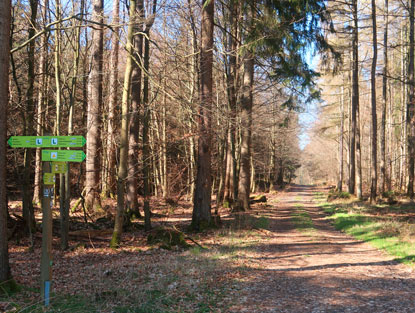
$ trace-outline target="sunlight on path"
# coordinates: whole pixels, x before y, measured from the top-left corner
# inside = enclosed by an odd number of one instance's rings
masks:
[[[412,268],[395,262],[393,258],[375,249],[368,244],[360,242],[335,230],[324,218],[324,214],[313,199],[319,189],[308,186],[295,186],[278,197],[279,203],[271,208],[270,217],[271,221],[269,238],[245,254],[245,258],[251,259],[242,290],[241,303],[232,307],[232,312],[404,312],[414,312],[415,308],[415,278]],[[313,231],[304,231],[299,225],[308,225],[306,229]],[[301,215],[300,224],[293,218]]]

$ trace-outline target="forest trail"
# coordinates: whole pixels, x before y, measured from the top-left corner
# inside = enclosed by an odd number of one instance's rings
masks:
[[[302,313],[333,312],[379,313],[384,312],[415,312],[415,268],[395,262],[392,257],[370,246],[334,229],[319,206],[325,190],[316,187],[295,185],[283,192],[267,194],[268,202],[254,204],[251,211],[231,215],[229,209],[221,208],[221,217],[225,227],[193,236],[205,249],[194,246],[188,249],[166,250],[147,244],[147,233],[141,228],[124,234],[122,247],[116,250],[108,248],[109,234],[98,240],[90,239],[70,241],[72,249],[60,252],[58,238],[56,238],[53,251],[54,256],[53,277],[54,290],[64,298],[52,299],[57,312],[62,306],[66,312],[250,312]],[[40,257],[40,241],[38,241],[33,252],[28,251],[27,244],[12,243],[10,250],[12,272],[19,284],[33,288],[10,299],[0,300],[0,312],[12,302],[21,302],[21,306],[27,306],[23,299],[31,299],[37,303],[39,295],[34,291],[38,284]],[[161,215],[154,223],[158,225],[187,227],[191,218],[191,207],[185,209],[181,207],[171,216]],[[66,303],[66,299],[72,299],[71,306]],[[158,209],[158,214],[166,209]]]
[[[245,256],[249,261],[248,277],[244,277],[245,284],[241,291],[239,305],[232,307],[231,312],[391,312],[415,312],[415,276],[412,268],[394,261],[392,257],[370,246],[334,229],[329,222],[315,200],[316,194],[322,189],[298,185],[277,196],[278,202],[270,209],[257,214],[267,214],[271,222],[269,240],[261,243],[246,252]],[[301,230],[293,221],[293,216],[300,214],[304,216],[309,216],[314,227]]]

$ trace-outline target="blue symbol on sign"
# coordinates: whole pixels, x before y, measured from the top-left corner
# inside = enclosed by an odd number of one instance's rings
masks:
[[[42,138],[37,138],[36,141],[36,145],[42,145],[43,141]]]
[[[58,139],[56,138],[52,138],[51,141],[52,146],[53,145],[57,145],[58,143]]]

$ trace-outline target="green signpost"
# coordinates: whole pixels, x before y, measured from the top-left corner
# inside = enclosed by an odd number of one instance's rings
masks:
[[[68,169],[67,162],[52,162],[52,164],[51,169],[52,173],[57,174],[64,174],[66,173]]]
[[[86,139],[82,136],[11,136],[8,141],[9,145],[14,148],[40,148],[63,147],[82,147],[86,144]]]
[[[54,185],[56,180],[55,179],[55,174],[53,173],[44,173],[43,176],[43,181],[44,185]]]
[[[81,150],[42,150],[42,154],[41,157],[42,161],[52,161],[71,162],[82,162],[86,157],[85,153]]]
[[[41,159],[43,162],[43,175],[42,220],[42,244],[41,267],[41,293],[45,307],[50,304],[52,273],[52,212],[51,208],[55,181],[55,174],[58,173],[62,174],[67,173],[68,169],[67,162],[82,162],[86,157],[85,153],[81,150],[42,150]],[[82,136],[11,136],[8,141],[9,145],[14,148],[40,148],[83,147],[87,140]]]

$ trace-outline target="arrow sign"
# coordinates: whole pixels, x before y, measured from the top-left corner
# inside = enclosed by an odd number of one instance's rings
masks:
[[[42,150],[42,155],[41,157],[42,161],[51,161],[70,162],[82,162],[86,157],[85,153],[81,150]]]
[[[82,147],[86,144],[86,139],[82,136],[11,136],[8,141],[9,145],[14,148],[35,148],[40,147],[38,148],[57,147]]]

